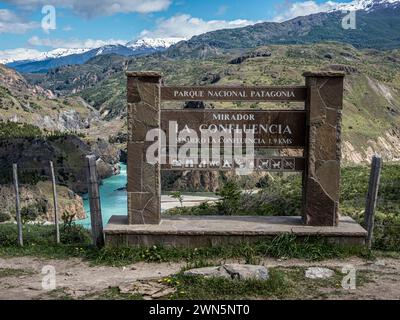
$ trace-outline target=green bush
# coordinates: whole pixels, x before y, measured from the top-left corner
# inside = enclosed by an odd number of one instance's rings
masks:
[[[70,225],[68,225],[62,224],[60,228],[60,237],[61,243],[66,244],[84,244],[89,243],[91,239],[88,230],[87,230],[82,226],[74,223]]]
[[[36,205],[34,204],[32,204],[21,208],[21,215],[22,223],[24,224],[31,221],[35,221],[39,216],[40,214],[38,209]]]
[[[239,207],[241,196],[241,191],[237,183],[233,181],[227,181],[220,190],[215,193],[222,199],[217,202],[218,214],[223,215],[231,215],[236,213],[241,208]]]
[[[75,215],[67,211],[65,211],[62,216],[63,223],[60,229],[60,239],[62,243],[67,244],[87,243],[90,242],[90,235],[88,231],[83,227],[81,225],[77,225],[74,221]]]
[[[0,223],[3,222],[9,221],[11,218],[10,214],[9,214],[5,212],[0,212]]]
[[[7,121],[8,122],[0,122],[0,139],[15,138],[32,138],[41,137],[42,135],[42,131],[37,127],[33,125],[24,123],[19,123]]]

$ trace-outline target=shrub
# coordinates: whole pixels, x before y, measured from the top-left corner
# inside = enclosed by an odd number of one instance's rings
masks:
[[[66,244],[86,244],[90,242],[90,235],[89,231],[84,228],[83,226],[73,223],[70,225],[62,224],[60,230],[60,237],[61,243]]]
[[[90,235],[88,231],[83,227],[79,225],[75,224],[74,220],[75,214],[72,214],[66,210],[62,215],[63,224],[61,225],[60,232],[60,239],[62,243],[67,244],[86,243],[90,241]]]
[[[0,223],[3,222],[9,221],[11,218],[10,214],[9,214],[5,212],[0,212]]]
[[[233,181],[227,181],[220,190],[218,190],[215,194],[221,197],[221,200],[217,202],[218,213],[222,215],[231,215],[236,213],[239,209],[239,204],[241,196],[241,191],[237,183]]]
[[[35,221],[39,216],[39,211],[36,205],[35,204],[31,204],[27,206],[22,208],[21,209],[21,215],[22,223],[24,224],[27,222],[31,221]]]

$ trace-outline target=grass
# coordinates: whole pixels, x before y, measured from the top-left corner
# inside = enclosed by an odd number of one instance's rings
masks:
[[[190,276],[184,274],[184,269],[180,272],[174,275],[162,278],[156,281],[163,284],[167,287],[175,288],[175,292],[161,298],[171,300],[232,300],[255,299],[321,299],[334,295],[339,297],[349,292],[342,288],[342,281],[345,274],[338,269],[331,269],[335,272],[331,278],[323,279],[309,279],[305,278],[305,267],[273,267],[268,269],[269,277],[267,280],[248,279],[244,280],[220,278],[207,278],[200,276]],[[124,293],[120,291],[119,287],[110,287],[104,290],[90,293],[77,299],[114,300],[141,300],[145,298],[141,293],[133,291],[128,293]],[[360,270],[356,274],[356,288],[360,287],[367,283],[373,281],[373,272]],[[61,289],[50,291],[49,296],[55,299],[74,299]]]
[[[169,298],[173,299],[202,300],[219,299],[217,300],[232,299],[269,298],[274,298],[278,299],[286,296],[292,291],[292,283],[289,278],[284,275],[281,271],[274,269],[270,269],[270,276],[268,280],[256,280],[252,279],[244,280],[233,280],[221,278],[206,278],[199,276],[186,276],[182,272],[166,280],[172,286],[178,291]]]
[[[169,297],[169,299],[212,300],[237,299],[299,299],[322,298],[329,292],[333,292],[339,295],[346,293],[342,287],[342,280],[345,275],[339,270],[334,270],[334,274],[331,278],[323,279],[309,279],[305,278],[305,268],[301,267],[277,267],[273,268],[269,268],[269,278],[266,280],[257,280],[253,279],[245,280],[234,280],[222,278],[206,278],[199,276],[188,276],[181,272],[176,275],[164,278],[160,281],[176,289],[176,292]],[[365,271],[357,271],[356,278],[356,286],[358,287],[372,281],[371,275]]]
[[[106,247],[98,249],[90,245],[90,240],[88,232],[79,226],[75,226],[68,228],[61,227],[61,234],[62,244],[56,245],[54,241],[54,231],[52,226],[30,225],[25,225],[23,230],[24,236],[24,247],[17,247],[17,230],[15,224],[1,224],[0,229],[0,256],[10,257],[15,256],[31,256],[60,259],[67,259],[73,257],[81,258],[95,265],[123,266],[141,261],[148,262],[166,262],[170,261],[181,262],[186,262],[188,266],[200,266],[207,265],[210,261],[218,259],[239,259],[249,263],[257,263],[262,257],[291,258],[299,258],[309,260],[318,260],[334,258],[343,258],[351,256],[371,257],[371,253],[363,247],[357,246],[341,246],[328,243],[320,239],[306,239],[300,242],[293,234],[287,234],[274,238],[269,241],[264,241],[253,244],[244,243],[217,247],[206,247],[194,249],[186,248],[167,248],[154,246],[149,248],[142,247],[138,248],[130,247]]]

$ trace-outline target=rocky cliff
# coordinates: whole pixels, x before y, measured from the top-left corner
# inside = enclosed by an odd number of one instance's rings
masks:
[[[24,184],[20,185],[20,194],[21,208],[35,207],[39,214],[36,220],[50,221],[54,221],[54,209],[52,191],[52,185],[50,181],[41,181],[34,185]],[[65,186],[59,185],[57,187],[57,193],[59,216],[61,222],[63,214],[66,214],[75,218],[73,219],[84,219],[86,215],[83,205],[82,198],[77,194]],[[14,217],[15,215],[15,197],[14,186],[9,184],[0,185],[0,202],[2,205],[0,212],[6,212]]]
[[[100,139],[93,142],[86,142],[79,137],[66,135],[56,137],[0,139],[0,175],[5,183],[9,182],[11,175],[13,163],[18,163],[20,179],[24,183],[34,184],[38,181],[46,180],[50,180],[50,174],[49,161],[53,161],[57,183],[64,185],[77,193],[83,193],[87,191],[86,170],[85,156],[89,154],[95,154],[97,158],[99,178],[103,179],[119,172],[119,150],[106,142]]]

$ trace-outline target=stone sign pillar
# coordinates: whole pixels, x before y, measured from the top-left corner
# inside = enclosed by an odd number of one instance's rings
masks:
[[[160,174],[160,169],[159,164],[151,164],[146,161],[146,152],[147,148],[152,142],[146,142],[146,135],[149,130],[160,128],[160,96],[161,74],[154,72],[127,72],[128,132],[128,160],[127,167],[128,183],[127,187],[128,199],[128,216],[129,224],[160,224],[160,203],[161,199]]]
[[[343,86],[344,74],[335,72],[318,72],[316,73],[308,72],[304,74],[308,91],[306,103],[307,121],[307,139],[305,153],[307,163],[304,175],[303,184],[303,218],[306,225],[315,226],[337,226],[339,219],[339,193],[341,152],[340,143],[341,123],[343,99]]]

